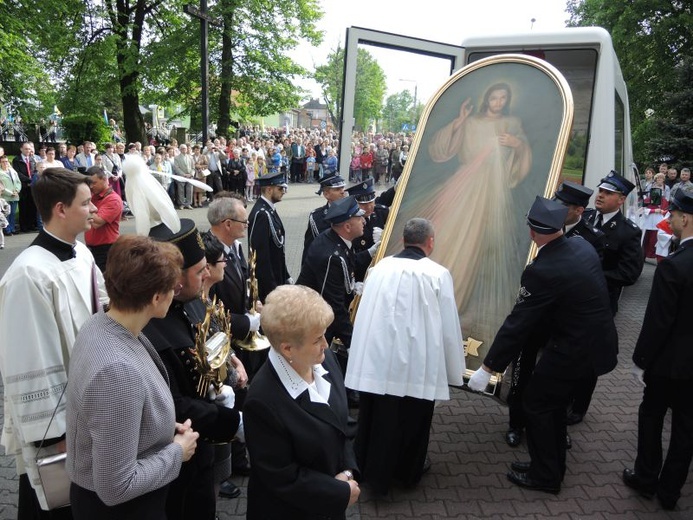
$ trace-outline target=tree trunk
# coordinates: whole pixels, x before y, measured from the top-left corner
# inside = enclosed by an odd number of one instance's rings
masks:
[[[120,83],[120,87],[123,111],[123,119],[125,135],[128,142],[140,141],[144,144],[148,144],[148,140],[145,131],[143,118],[139,106],[139,95],[137,87],[137,74],[121,74]]]
[[[126,8],[128,4],[118,2],[116,17],[112,18],[113,31],[118,41],[117,62],[121,97],[123,108],[123,123],[126,139],[130,142],[140,141],[144,144],[149,144],[145,131],[143,118],[139,108],[139,87],[138,83],[142,32],[146,12],[151,7],[146,5],[146,0],[137,0],[134,11],[134,20],[130,20],[130,11]],[[127,33],[130,26],[132,31],[132,37]]]

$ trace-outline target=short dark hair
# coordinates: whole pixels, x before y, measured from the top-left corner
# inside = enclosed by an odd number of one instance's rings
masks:
[[[108,175],[104,169],[100,166],[95,165],[90,167],[86,170],[86,175],[91,176],[89,177],[96,176],[100,179],[103,179],[108,177]]]
[[[225,253],[224,245],[221,242],[210,230],[201,234],[201,236],[205,250],[205,256],[208,264],[216,263],[219,259],[219,257]]]
[[[168,292],[176,286],[181,275],[183,263],[183,255],[175,245],[164,242],[158,242],[148,237],[133,235],[122,235],[109,250],[104,279],[111,306],[121,311],[138,312],[145,308],[156,294]]]
[[[50,222],[52,215],[52,211],[55,205],[60,202],[70,207],[75,198],[79,187],[83,183],[90,187],[91,181],[90,177],[72,171],[65,168],[48,168],[43,171],[31,189],[35,204],[44,223]]]

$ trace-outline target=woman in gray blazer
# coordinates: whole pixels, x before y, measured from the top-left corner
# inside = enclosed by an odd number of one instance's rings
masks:
[[[176,423],[173,400],[169,389],[167,373],[156,351],[141,331],[151,318],[165,316],[179,281],[183,260],[180,251],[174,246],[138,236],[121,236],[111,249],[104,277],[110,300],[109,312],[95,314],[79,331],[71,358],[67,391],[67,454],[66,469],[72,482],[71,491],[73,519],[148,519],[165,520],[165,506],[168,484],[178,476],[182,463],[190,458],[195,450],[198,434],[192,430],[189,420],[182,424]]]

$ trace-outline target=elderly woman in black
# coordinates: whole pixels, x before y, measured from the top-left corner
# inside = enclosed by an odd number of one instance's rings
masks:
[[[262,327],[272,346],[267,361],[260,369],[253,380],[244,407],[246,438],[252,464],[248,490],[247,519],[344,519],[346,508],[356,502],[361,491],[354,477],[356,464],[351,442],[354,431],[349,417],[342,374],[333,353],[328,349],[324,334],[333,317],[332,309],[314,290],[300,285],[285,285],[277,288],[266,297],[261,319]]]
[[[170,391],[165,367],[151,343],[141,332],[151,318],[165,316],[174,295],[183,263],[182,255],[175,246],[138,236],[121,236],[111,249],[104,277],[111,307],[107,313],[97,313],[87,321],[77,336],[71,359],[67,392],[67,454],[66,469],[72,482],[70,491],[73,519],[120,519],[165,520],[165,506],[168,484],[178,476],[182,464],[194,454],[198,434],[192,430],[190,422],[176,423],[173,399]]]

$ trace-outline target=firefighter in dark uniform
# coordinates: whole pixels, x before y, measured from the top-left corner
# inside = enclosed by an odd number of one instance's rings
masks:
[[[283,224],[276,210],[275,205],[282,200],[283,196],[286,192],[287,186],[284,174],[278,172],[262,177],[258,180],[261,191],[261,197],[256,201],[248,219],[248,241],[251,252],[256,252],[256,277],[258,285],[258,299],[263,303],[266,296],[278,286],[288,283],[293,283],[286,266],[285,249],[285,241],[286,237]]]
[[[355,294],[356,279],[362,279],[371,261],[370,251],[356,253],[353,248],[353,242],[362,235],[365,222],[363,217],[364,213],[360,208],[354,197],[347,197],[332,204],[325,217],[331,228],[319,235],[311,244],[296,283],[310,287],[317,291],[331,306],[335,315],[334,320],[327,329],[326,338],[329,344],[335,337],[339,339],[347,350],[351,345],[352,325],[349,315],[349,306]]]
[[[644,387],[643,398],[639,409],[637,455],[633,469],[624,469],[623,476],[624,483],[649,498],[656,494],[662,507],[668,510],[674,510],[688,475],[693,452],[693,401],[690,397],[693,387],[693,328],[689,323],[693,314],[693,203],[693,194],[678,189],[670,204],[670,223],[673,233],[680,241],[679,249],[661,261],[656,269],[642,328],[633,353],[633,373]],[[662,451],[662,439],[663,424],[669,408],[672,412],[669,448],[664,461]]]
[[[543,331],[538,331],[537,335],[528,342],[516,363],[515,370],[518,372],[507,399],[509,407],[509,427],[505,437],[506,442],[509,446],[514,447],[520,444],[525,426],[525,419],[522,401],[524,391],[534,369],[539,350],[546,345],[548,338]],[[604,247],[604,234],[590,225],[583,216],[584,211],[594,190],[570,181],[564,181],[554,195],[554,199],[564,205],[568,210],[564,226],[564,233],[567,238],[578,236],[590,243],[596,249],[601,261]],[[567,442],[569,449],[572,444],[568,436]]]
[[[338,172],[326,175],[320,181],[320,186],[316,194],[318,195],[322,194],[326,200],[326,204],[315,209],[309,214],[308,223],[304,238],[304,246],[302,256],[302,262],[304,261],[310,245],[315,238],[321,233],[331,226],[325,219],[325,215],[327,211],[332,203],[345,197],[345,180],[340,176]]]
[[[634,184],[612,170],[600,183],[599,190],[595,203],[596,210],[591,215],[591,224],[597,229],[601,230],[605,234],[604,242],[603,269],[607,282],[612,312],[615,316],[618,309],[618,303],[623,287],[633,285],[639,277],[643,269],[644,259],[641,243],[642,231],[635,223],[625,217],[620,210],[627,196],[634,189]]]
[[[182,466],[179,476],[172,483],[167,497],[166,512],[169,519],[189,519],[214,520],[216,511],[216,499],[213,469],[214,459],[213,444],[229,442],[237,435],[241,421],[239,412],[223,405],[222,401],[212,401],[200,396],[197,391],[200,376],[195,367],[195,361],[192,353],[195,343],[195,325],[205,318],[205,305],[199,297],[202,281],[208,276],[203,243],[193,221],[189,219],[182,219],[180,232],[174,233],[162,223],[151,229],[150,236],[156,240],[171,242],[183,252],[184,262],[179,291],[164,318],[151,320],[143,332],[155,347],[167,369],[176,413],[176,420],[182,422],[189,417],[200,437],[195,455]]]
[[[633,190],[634,184],[612,170],[598,185],[599,192],[595,200],[596,211],[592,212],[590,223],[604,234],[604,248],[602,260],[602,267],[608,286],[612,316],[617,313],[619,300],[623,287],[634,284],[641,274],[644,263],[644,256],[641,244],[642,232],[637,225],[625,217],[620,210],[627,196]],[[567,417],[567,424],[572,425],[581,422],[589,407],[596,382],[596,378],[577,390],[570,412]]]
[[[368,249],[374,245],[379,240],[386,223],[389,212],[389,208],[375,202],[376,196],[373,179],[370,178],[365,181],[347,189],[348,194],[355,197],[361,209],[365,212],[364,216],[365,220],[364,232],[362,236],[354,241],[353,246],[355,252],[363,251]]]
[[[480,391],[485,389],[493,372],[502,372],[540,328],[547,331],[548,341],[527,386],[523,400],[527,422],[527,442],[531,462],[514,462],[506,477],[517,486],[553,493],[559,493],[566,467],[566,434],[565,411],[575,388],[582,381],[610,371],[616,366],[617,333],[609,307],[608,292],[598,256],[593,247],[584,240],[564,238],[562,230],[568,209],[559,202],[537,197],[527,217],[531,237],[539,249],[536,257],[524,270],[516,303],[496,335],[482,366],[474,373],[469,382],[470,389]]]

